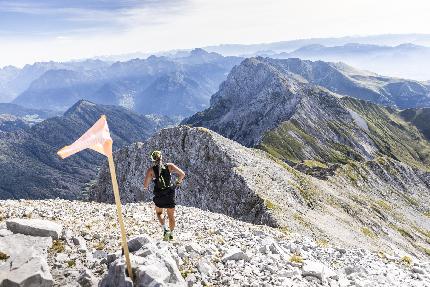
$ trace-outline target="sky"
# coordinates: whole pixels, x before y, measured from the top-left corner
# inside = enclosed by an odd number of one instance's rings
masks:
[[[0,67],[7,65],[21,66],[27,63],[50,60],[63,61],[105,55],[113,55],[140,52],[152,52],[201,47],[226,43],[259,43],[318,37],[338,37],[342,36],[411,33],[430,33],[430,1],[423,0],[233,0],[43,0],[0,0]]]

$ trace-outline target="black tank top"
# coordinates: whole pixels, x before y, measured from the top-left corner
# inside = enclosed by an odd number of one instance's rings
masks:
[[[167,165],[162,165],[161,170],[161,174],[159,174],[159,165],[155,165],[154,167],[153,165],[153,171],[155,175],[154,184],[154,192],[161,191],[167,189],[171,187],[171,175]]]

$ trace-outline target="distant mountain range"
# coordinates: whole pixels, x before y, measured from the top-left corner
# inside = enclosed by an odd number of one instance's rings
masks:
[[[97,105],[93,103],[81,100],[74,105],[61,116],[50,118],[29,128],[19,129],[9,132],[0,129],[0,178],[0,199],[11,198],[82,198],[85,184],[94,179],[98,168],[104,158],[94,152],[85,151],[79,154],[61,161],[56,152],[62,147],[71,143],[86,131],[102,114],[106,114],[115,149],[134,142],[143,140],[147,138],[160,128],[174,124],[171,120],[164,117],[150,116],[141,116],[121,107]]]
[[[430,47],[419,46],[412,44],[403,44],[396,46],[384,46],[365,44],[349,43],[341,46],[325,46],[318,44],[308,45],[291,52],[274,53],[269,51],[257,53],[256,54],[273,58],[298,58],[312,60],[320,60],[332,62],[343,62],[358,68],[375,72],[379,74],[421,80],[428,80],[430,77],[430,70],[427,68],[430,64]]]
[[[64,111],[79,99],[85,99],[99,104],[116,105],[122,106],[141,114],[163,114],[173,118],[180,119],[208,107],[210,96],[218,89],[218,85],[223,81],[232,67],[242,60],[237,57],[224,57],[215,53],[209,53],[201,49],[196,49],[182,57],[169,58],[152,56],[144,60],[136,59],[125,62],[117,62],[112,64],[98,60],[75,63],[38,63],[20,70],[7,67],[1,71],[6,75],[8,70],[14,70],[6,76],[0,77],[0,97],[3,92],[3,100],[12,99],[16,94],[20,94],[13,99],[13,103],[30,108]],[[15,83],[20,83],[20,87],[15,87]],[[19,79],[26,77],[25,82]]]
[[[404,99],[408,98],[414,106],[417,102],[428,104],[430,100],[428,92],[418,95],[414,93],[400,96],[388,93],[383,96],[382,91],[388,90],[385,85],[396,85],[392,80],[358,73],[348,67],[321,62],[302,61],[298,59],[278,60],[258,57],[244,60],[240,65],[234,68],[219,90],[211,99],[211,107],[187,119],[183,123],[209,128],[246,146],[262,148],[278,158],[291,161],[315,160],[332,163],[346,163],[351,160],[360,161],[369,160],[381,155],[385,155],[417,167],[426,169],[430,167],[430,144],[417,128],[403,120],[395,109],[376,105],[370,102],[348,97],[342,97],[314,84],[320,85],[347,95],[383,103],[382,99],[404,105]]]
[[[430,34],[382,34],[384,35],[360,36],[350,36],[334,38],[319,38],[301,39],[286,41],[256,44],[224,44],[204,47],[205,50],[218,53],[225,55],[236,55],[249,56],[264,51],[272,51],[276,53],[287,52],[291,52],[305,46],[313,45],[315,44],[327,46],[338,46],[345,45],[349,43],[355,43],[386,46],[396,46],[406,43],[410,43],[416,45],[430,46]]]

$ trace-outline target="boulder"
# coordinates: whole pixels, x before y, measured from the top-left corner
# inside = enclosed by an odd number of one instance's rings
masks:
[[[249,257],[242,251],[238,248],[237,247],[233,247],[229,249],[228,250],[222,259],[223,262],[225,262],[229,260],[236,260],[234,261],[243,260],[248,261],[249,259]]]
[[[134,252],[138,250],[144,246],[144,245],[152,242],[152,240],[149,236],[145,235],[139,235],[129,240],[128,243],[129,252]]]
[[[85,287],[93,287],[98,285],[98,281],[94,276],[91,271],[85,268],[85,269],[82,270],[77,280],[77,282],[80,286]]]
[[[53,279],[46,260],[47,256],[47,250],[52,244],[52,239],[49,237],[40,238],[40,237],[27,236],[20,234],[15,234],[4,237],[0,240],[0,250],[10,256],[4,264],[0,265],[0,287],[12,287],[37,286],[46,287],[53,286]]]
[[[334,278],[334,279],[338,278],[338,275],[332,270],[328,267],[321,263],[316,261],[307,261],[303,264],[302,271],[302,276],[309,276],[317,278],[321,280],[324,280],[328,278]]]
[[[170,252],[167,244],[160,243],[156,245],[151,238],[145,235],[142,235],[129,240],[129,249],[131,252],[131,260],[135,283],[135,286],[187,286],[180,273],[175,261]],[[126,267],[123,258],[119,258],[110,264],[109,272],[102,280],[99,287],[123,286],[133,286],[130,279],[126,275]]]
[[[13,234],[14,233],[9,230],[5,229],[0,229],[0,237],[3,237],[8,236]]]
[[[61,236],[62,232],[63,226],[52,221],[47,220],[33,219],[21,219],[15,218],[17,219],[11,219],[6,221],[7,229],[14,233],[18,233],[27,235],[43,237],[50,237],[53,239],[57,239]]]

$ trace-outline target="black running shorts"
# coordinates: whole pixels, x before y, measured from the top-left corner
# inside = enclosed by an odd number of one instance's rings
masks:
[[[175,208],[175,189],[176,188],[172,187],[164,190],[154,191],[154,194],[153,201],[158,208]]]

